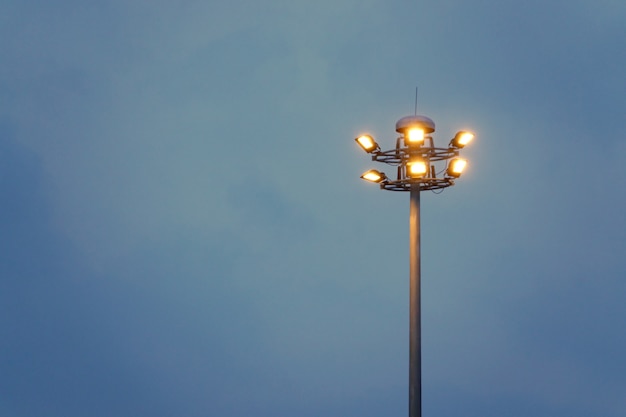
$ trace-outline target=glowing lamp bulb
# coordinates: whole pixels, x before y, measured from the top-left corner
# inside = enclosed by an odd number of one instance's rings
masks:
[[[356,141],[362,149],[369,153],[370,153],[378,149],[379,147],[375,140],[369,135],[362,135],[355,139]]]
[[[411,161],[407,164],[408,176],[411,178],[420,178],[425,176],[428,172],[428,166],[424,160],[420,159],[415,160]]]
[[[458,148],[462,148],[472,141],[474,138],[474,134],[470,132],[464,131],[459,131],[451,141],[451,145]]]
[[[424,139],[424,130],[420,128],[411,128],[409,129],[408,129],[405,135],[405,141],[406,141],[408,145],[420,145],[423,143]]]
[[[452,160],[451,161],[447,170],[447,174],[453,177],[457,178],[461,175],[467,164],[467,161],[464,159],[456,158]]]
[[[370,182],[377,183],[379,183],[386,179],[386,175],[383,173],[376,170],[370,170],[361,175],[361,178]]]

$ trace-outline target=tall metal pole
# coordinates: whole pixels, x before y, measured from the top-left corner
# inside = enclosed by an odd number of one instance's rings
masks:
[[[410,195],[410,217],[409,222],[410,232],[409,237],[410,243],[409,247],[410,269],[410,316],[409,377],[409,417],[421,417],[421,314],[420,291],[420,278],[421,274],[420,261],[420,184],[411,184]]]
[[[435,132],[435,122],[428,117],[415,114],[401,118],[396,123],[396,132],[402,135],[396,139],[396,148],[389,150],[382,150],[376,141],[369,135],[358,136],[355,140],[364,151],[371,155],[373,161],[397,167],[398,171],[397,179],[388,178],[383,172],[375,170],[366,171],[360,178],[379,184],[381,189],[392,191],[410,191],[409,246],[410,269],[409,348],[409,417],[422,417],[421,314],[420,191],[442,190],[455,184],[455,179],[460,176],[467,161],[459,157],[459,150],[472,140],[474,135],[467,131],[459,131],[445,148],[435,147],[434,140],[429,134]],[[442,165],[446,162],[440,177],[434,163]]]

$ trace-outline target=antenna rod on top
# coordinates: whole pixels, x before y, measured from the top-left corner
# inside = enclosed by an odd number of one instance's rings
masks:
[[[415,94],[415,108],[414,115],[417,115],[417,106],[418,92],[418,88],[416,85]]]

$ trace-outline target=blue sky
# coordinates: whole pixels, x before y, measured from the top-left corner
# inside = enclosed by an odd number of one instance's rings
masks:
[[[526,1],[396,0],[147,2],[7,1],[0,7],[0,187],[3,202],[0,217],[0,415],[9,417],[148,416],[373,416],[407,414],[408,317],[408,195],[383,192],[357,178],[372,164],[352,140],[363,131],[392,146],[396,120],[413,112],[414,87],[419,86],[418,112],[436,120],[435,140],[444,145],[458,129],[475,130],[478,139],[464,153],[471,165],[452,190],[422,196],[424,416],[620,416],[626,415],[626,304],[626,243],[624,145],[626,98],[626,6],[619,0]]]

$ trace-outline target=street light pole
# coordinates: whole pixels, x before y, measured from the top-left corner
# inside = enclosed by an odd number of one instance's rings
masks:
[[[421,275],[420,250],[420,184],[412,184],[410,191],[409,242],[410,272],[410,307],[409,312],[410,316],[409,323],[410,328],[409,359],[409,417],[421,417],[421,293],[421,285],[420,281]]]
[[[373,161],[397,167],[397,179],[391,179],[382,172],[375,170],[368,170],[360,178],[379,184],[381,189],[392,191],[410,191],[409,242],[410,271],[409,346],[409,417],[421,417],[422,399],[421,368],[421,287],[420,220],[420,191],[440,191],[455,184],[455,180],[460,176],[467,163],[464,159],[459,158],[459,151],[473,139],[474,135],[466,131],[459,131],[450,142],[447,148],[435,148],[433,137],[428,136],[435,131],[435,123],[428,117],[415,115],[402,118],[396,124],[396,132],[400,133],[394,149],[383,151],[371,135],[361,135],[355,139],[361,148],[371,155]],[[443,170],[438,170],[436,165],[446,163]]]

